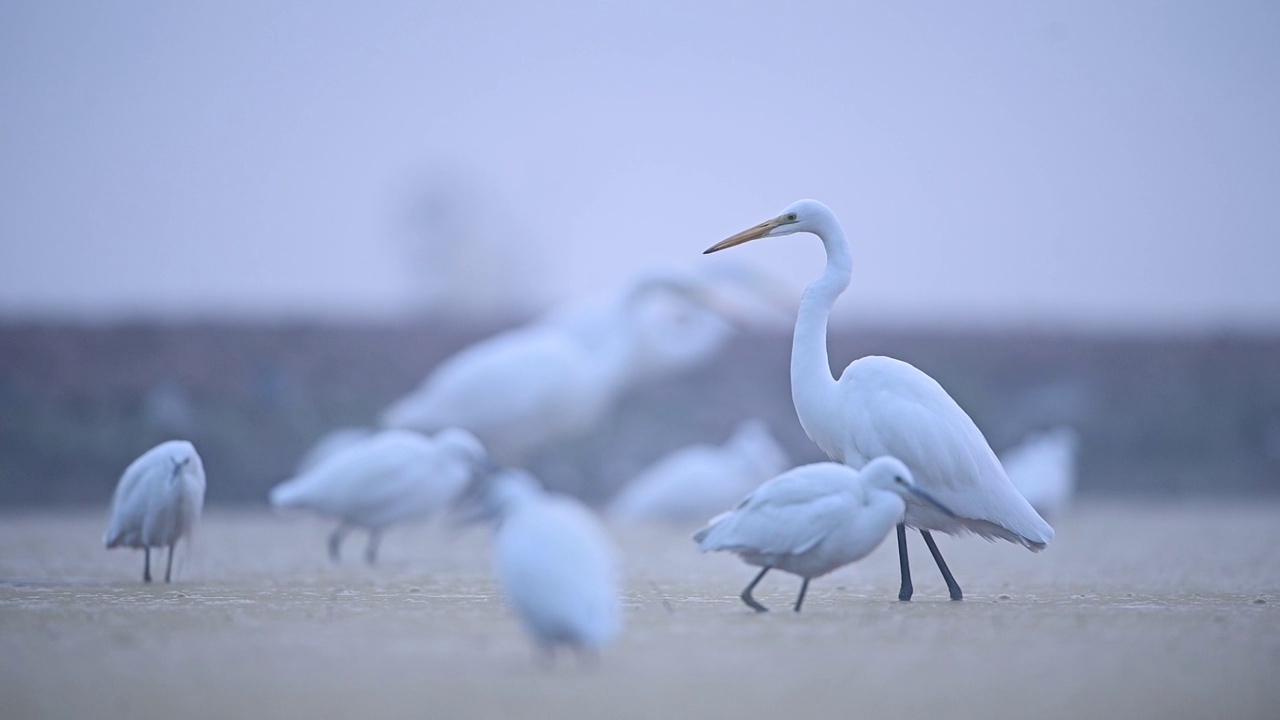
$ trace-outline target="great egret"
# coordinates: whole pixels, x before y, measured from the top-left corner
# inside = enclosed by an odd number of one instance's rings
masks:
[[[1028,501],[1042,516],[1051,518],[1060,516],[1071,502],[1076,482],[1076,456],[1078,445],[1078,435],[1072,428],[1063,426],[1049,429],[1031,435],[1020,444],[1002,454],[1000,458],[1010,480]]]
[[[114,492],[111,516],[103,544],[109,549],[121,546],[144,549],[144,582],[151,582],[150,548],[165,546],[169,548],[164,581],[170,583],[174,548],[181,537],[190,536],[201,515],[206,487],[205,474],[201,459],[191,442],[183,440],[171,440],[152,448],[132,462],[125,470]]]
[[[723,446],[699,444],[681,448],[663,457],[635,477],[610,504],[607,516],[616,521],[662,521],[678,524],[698,522],[729,505],[783,470],[787,464],[786,453],[773,437],[765,423],[757,419],[741,422]]]
[[[339,561],[341,541],[352,527],[366,528],[370,534],[364,558],[374,564],[382,532],[392,525],[426,518],[448,507],[469,481],[476,466],[487,458],[484,448],[474,436],[462,429],[446,429],[431,439],[413,431],[387,430],[354,442],[322,459],[313,467],[272,489],[270,499],[272,505],[281,508],[303,508],[338,519],[340,523],[329,537],[329,555],[334,562]]]
[[[800,466],[773,478],[743,499],[734,509],[712,519],[706,527],[693,536],[702,552],[726,550],[738,554],[746,563],[763,568],[740,595],[744,603],[760,613],[768,609],[753,598],[752,591],[769,570],[777,569],[800,576],[803,580],[793,611],[800,612],[810,580],[860,559],[876,548],[901,519],[906,508],[905,499],[912,496],[947,517],[950,511],[917,485],[907,467],[896,458],[880,457],[872,460],[859,472],[843,464],[828,462]]]
[[[947,584],[952,600],[960,600],[963,595],[930,534],[931,529],[955,535],[973,532],[989,540],[1001,538],[1039,552],[1055,536],[1053,531],[1011,484],[994,452],[972,420],[934,379],[906,362],[881,356],[867,356],[850,363],[837,380],[832,375],[828,359],[826,333],[830,310],[851,281],[852,257],[844,232],[834,213],[819,201],[801,200],[787,207],[780,215],[723,240],[704,252],[711,253],[760,238],[807,232],[816,235],[825,246],[826,264],[823,274],[806,288],[798,311],[791,358],[792,394],[798,417],[808,436],[831,458],[858,468],[880,454],[898,457],[910,467],[920,485],[953,511],[951,517],[926,504],[909,499],[904,520],[897,528],[902,583],[898,598],[909,601],[912,593],[905,526],[919,529]]]
[[[432,432],[444,427],[464,427],[477,435],[496,459],[508,464],[525,464],[536,451],[552,441],[573,437],[589,431],[605,414],[628,383],[691,364],[689,345],[701,347],[696,357],[707,357],[727,339],[715,323],[703,323],[700,330],[651,326],[666,317],[651,312],[651,301],[676,298],[688,304],[704,304],[706,289],[692,278],[665,272],[643,276],[605,310],[579,309],[557,313],[540,322],[502,333],[462,350],[439,365],[417,390],[391,405],[381,416],[382,425]]]
[[[615,547],[594,514],[574,498],[544,492],[535,478],[521,469],[500,469],[491,477],[481,501],[497,522],[492,553],[494,571],[504,594],[539,649],[551,658],[557,646],[567,645],[582,655],[593,655],[619,635],[622,623]]]

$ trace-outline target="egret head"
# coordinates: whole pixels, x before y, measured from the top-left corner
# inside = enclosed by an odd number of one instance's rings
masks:
[[[819,234],[834,221],[834,213],[822,203],[812,199],[804,199],[792,203],[778,216],[736,234],[716,244],[704,251],[704,255],[765,237],[773,237],[803,232]]]
[[[921,501],[935,508],[950,517],[955,517],[954,513],[930,494],[916,485],[912,474],[905,464],[896,458],[889,456],[882,456],[872,460],[861,471],[860,476],[869,487],[892,492],[901,496],[905,499]]]
[[[170,483],[175,483],[185,476],[203,471],[200,459],[194,447],[188,440],[173,440],[165,443],[160,446],[168,457],[167,468],[170,474],[169,479]]]

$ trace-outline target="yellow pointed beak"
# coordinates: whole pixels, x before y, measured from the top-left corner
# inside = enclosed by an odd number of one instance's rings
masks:
[[[748,242],[768,235],[774,229],[785,223],[782,216],[766,221],[734,235],[717,243],[706,250],[702,254],[708,254]]]

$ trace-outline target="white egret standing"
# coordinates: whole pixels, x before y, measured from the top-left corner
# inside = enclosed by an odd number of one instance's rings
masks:
[[[951,512],[916,484],[908,468],[896,458],[882,457],[871,460],[860,472],[840,463],[825,462],[796,467],[772,479],[744,498],[735,508],[712,519],[705,528],[694,535],[701,552],[727,550],[739,555],[746,563],[763,568],[740,594],[744,603],[760,613],[768,609],[753,598],[752,591],[769,570],[777,569],[800,576],[803,580],[793,611],[800,612],[810,579],[827,574],[872,552],[902,518],[906,507],[905,498],[913,496],[946,516]]]
[[[474,436],[462,429],[446,429],[431,439],[413,431],[395,430],[382,431],[362,440],[356,440],[319,461],[316,465],[272,489],[269,501],[277,508],[303,508],[338,519],[340,524],[329,537],[329,554],[334,563],[339,560],[342,540],[352,527],[365,528],[370,533],[364,557],[369,564],[374,563],[383,530],[395,524],[424,519],[448,507],[468,483],[476,466],[487,458],[484,448]]]
[[[109,549],[121,546],[144,549],[144,582],[151,582],[150,551],[152,547],[169,547],[164,580],[170,583],[174,548],[181,537],[190,537],[201,515],[206,487],[205,474],[201,459],[191,442],[183,440],[171,440],[152,448],[132,462],[125,470],[114,492],[109,526],[104,538],[104,545]]]
[[[592,656],[620,634],[622,622],[615,546],[593,513],[574,498],[543,491],[535,478],[521,469],[499,469],[492,477],[481,502],[496,522],[492,555],[495,574],[506,598],[539,649],[551,658],[557,646],[570,646],[582,656]]]
[[[1055,536],[1053,531],[1011,484],[994,452],[972,420],[933,378],[904,361],[878,356],[863,357],[848,365],[838,380],[832,376],[827,349],[827,321],[836,299],[849,285],[852,272],[852,253],[835,213],[818,201],[801,199],[776,217],[723,240],[704,252],[710,253],[760,238],[807,232],[816,235],[824,245],[827,260],[823,274],[806,288],[797,314],[791,360],[792,396],[799,420],[808,436],[831,458],[858,468],[880,454],[900,458],[912,471],[920,486],[954,512],[954,517],[909,498],[904,520],[897,529],[901,577],[900,600],[909,600],[912,594],[905,530],[907,525],[919,529],[947,584],[952,600],[960,600],[963,595],[930,534],[931,529],[955,535],[973,532],[989,540],[1001,538],[1039,552]]]
[[[526,464],[536,451],[552,441],[573,437],[592,429],[630,381],[653,374],[653,368],[644,364],[656,355],[642,352],[645,340],[655,337],[653,329],[645,327],[647,303],[655,297],[675,295],[697,302],[705,295],[703,287],[689,278],[668,273],[654,273],[634,283],[620,300],[605,310],[559,312],[542,322],[511,330],[466,348],[439,365],[414,392],[392,404],[381,416],[382,425],[432,432],[444,427],[462,427],[476,434],[496,459],[509,464]],[[669,350],[657,349],[656,356],[673,367],[689,364],[686,355],[672,356],[670,338],[657,332]]]
[[[1061,515],[1071,502],[1076,482],[1076,456],[1079,437],[1073,428],[1063,426],[1049,429],[1029,436],[1020,444],[1002,454],[1000,458],[1010,480],[1034,508],[1044,517],[1051,518]]]
[[[608,516],[617,522],[662,521],[679,524],[698,522],[729,505],[783,470],[788,463],[786,454],[761,420],[755,419],[741,422],[723,446],[697,444],[681,448],[664,456],[636,476],[609,505]]]

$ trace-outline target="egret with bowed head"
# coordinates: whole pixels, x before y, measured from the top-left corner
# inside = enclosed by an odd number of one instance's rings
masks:
[[[860,472],[840,463],[825,462],[796,467],[769,481],[744,498],[734,509],[714,518],[694,536],[702,552],[727,550],[740,556],[746,563],[762,568],[739,597],[751,608],[762,613],[768,609],[753,598],[752,591],[769,570],[776,569],[800,576],[803,581],[793,610],[800,613],[810,579],[822,576],[866,556],[879,545],[901,519],[906,508],[905,498],[912,497],[946,516],[951,512],[924,490],[917,487],[908,468],[896,458],[879,457],[866,464]]]
[[[132,462],[125,470],[114,492],[108,529],[104,537],[104,544],[109,549],[121,546],[144,549],[144,582],[151,582],[150,549],[154,547],[168,547],[164,582],[171,582],[174,547],[182,537],[190,537],[201,516],[206,486],[205,474],[201,458],[191,443],[185,440],[171,440],[152,448]]]
[[[335,562],[339,561],[341,542],[353,527],[365,528],[369,534],[365,555],[366,562],[374,564],[382,533],[392,525],[425,519],[449,507],[468,483],[476,467],[488,459],[484,447],[472,434],[452,427],[429,437],[407,430],[387,430],[356,440],[319,459],[315,465],[271,489],[270,502],[275,508],[303,508],[338,520],[339,524],[329,537],[329,556]]]

